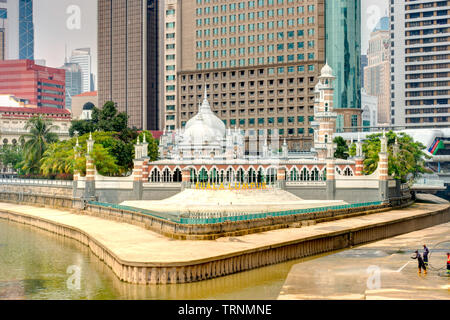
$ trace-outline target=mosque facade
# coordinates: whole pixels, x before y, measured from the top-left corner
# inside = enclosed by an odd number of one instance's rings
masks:
[[[289,152],[287,144],[278,145],[278,136],[267,136],[249,137],[249,147],[247,152],[245,146],[245,137],[239,128],[226,128],[223,122],[214,114],[209,103],[206,89],[203,102],[199,108],[198,114],[188,121],[183,129],[179,129],[172,132],[166,132],[161,136],[159,150],[160,160],[150,163],[143,161],[143,174],[148,183],[163,183],[182,182],[189,187],[198,183],[208,183],[212,185],[226,185],[239,183],[275,185],[281,183],[294,183],[298,182],[323,183],[334,174],[348,176],[362,175],[362,164],[355,160],[334,159],[335,146],[333,142],[333,135],[336,130],[337,113],[333,109],[334,81],[333,71],[327,63],[322,69],[319,81],[315,88],[315,121],[312,125],[314,129],[314,145],[310,152],[296,153]],[[327,160],[333,160],[334,168],[333,172],[327,171]]]
[[[129,200],[160,200],[168,198],[188,189],[210,189],[214,190],[229,189],[267,189],[274,188],[287,191],[304,200],[342,200],[349,203],[384,202],[402,198],[404,191],[401,182],[388,175],[387,139],[385,135],[381,138],[381,152],[377,170],[371,175],[363,175],[363,158],[362,143],[359,139],[356,145],[356,156],[347,160],[335,158],[335,146],[333,139],[336,128],[337,114],[333,106],[334,84],[335,77],[331,68],[326,64],[321,71],[321,75],[315,89],[315,102],[314,143],[311,151],[301,153],[289,151],[286,142],[278,146],[279,137],[273,136],[245,137],[238,128],[227,128],[211,109],[206,92],[198,113],[181,129],[171,132],[166,132],[160,137],[159,160],[151,162],[148,156],[148,144],[145,140],[136,144],[133,174],[128,177],[103,177],[98,174],[91,158],[87,156],[87,171],[84,177],[77,172],[74,176],[74,196],[89,200],[96,199],[101,202],[118,203]],[[250,141],[248,151],[245,146],[245,139]],[[94,141],[88,139],[88,145],[91,149]]]

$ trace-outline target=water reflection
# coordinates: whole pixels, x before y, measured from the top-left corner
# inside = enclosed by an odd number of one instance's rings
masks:
[[[76,241],[59,236],[39,229],[10,222],[0,220],[0,266],[0,299],[131,299],[135,300],[144,299],[162,299],[166,300],[175,299],[191,300],[200,299],[222,299],[227,300],[244,299],[276,299],[292,266],[306,260],[297,260],[214,279],[195,283],[171,285],[134,285],[122,282],[113,273],[111,269],[90,252],[89,248]],[[80,291],[67,284],[74,284],[74,272],[67,273],[69,266],[79,267],[80,273]]]

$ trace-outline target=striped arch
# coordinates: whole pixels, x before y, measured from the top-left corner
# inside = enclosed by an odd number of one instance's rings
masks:
[[[321,179],[321,171],[317,165],[315,165],[311,168],[310,173],[310,181],[320,181]]]
[[[304,164],[300,170],[299,169],[300,181],[310,181],[311,172],[310,172],[309,168],[305,165]]]
[[[162,175],[160,170],[159,167],[156,166],[155,165],[149,173],[149,182],[157,183],[161,182],[161,177]]]
[[[352,168],[348,165],[347,165],[343,171],[343,175],[348,177],[349,176],[354,176],[354,172]]]
[[[289,171],[288,174],[288,181],[299,181],[300,179],[300,171],[296,165],[293,165]]]

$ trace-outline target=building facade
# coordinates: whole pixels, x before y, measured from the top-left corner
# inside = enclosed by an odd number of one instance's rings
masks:
[[[4,60],[7,59],[8,53],[7,55],[8,48],[8,44],[7,46],[9,34],[8,33],[8,7],[7,0],[1,0],[0,3],[0,60]]]
[[[323,0],[293,1],[234,1],[166,0],[165,5],[165,15],[164,104],[164,127],[168,130],[183,127],[196,113],[201,102],[205,86],[210,94],[210,101],[213,112],[229,127],[244,131],[246,136],[272,135],[275,130],[282,140],[286,139],[290,150],[309,150],[313,144],[314,98],[314,88],[320,69],[325,63],[325,21]]]
[[[98,108],[103,107],[98,105],[98,94],[95,90],[94,92],[88,92],[77,95],[72,97],[72,108],[71,110],[72,114],[72,118],[75,120],[79,120],[81,117],[85,104],[89,103],[93,105]]]
[[[339,1],[325,1],[325,12],[326,20],[325,24],[326,32],[326,59],[334,71],[337,79],[334,100],[336,112],[338,112],[337,129],[339,131],[350,129],[361,126],[361,0],[341,0]]]
[[[14,95],[19,98],[28,100],[30,104],[36,105],[38,108],[45,107],[61,109],[65,109],[65,70],[61,69],[47,67],[36,65],[32,60],[6,60],[0,62],[0,94],[9,94]]]
[[[369,95],[363,87],[361,94],[362,100],[362,126],[364,127],[364,131],[370,131],[370,127],[376,127],[379,125],[378,118],[378,108],[379,102],[377,96]]]
[[[449,1],[392,1],[390,7],[391,17],[391,118],[392,125],[419,128],[440,128],[449,127],[450,123],[450,87],[449,83],[450,69],[448,62],[450,54],[449,15],[450,6]]]
[[[52,132],[56,133],[61,140],[70,139],[69,132],[72,118],[69,110],[64,109],[50,108],[49,107],[39,108],[35,105],[31,105],[26,102],[12,95],[6,95],[0,94],[0,127],[1,145],[15,145],[19,143],[21,136],[28,132],[24,128],[29,119],[36,116],[42,116],[47,119],[51,120],[53,125],[57,126],[57,129],[53,130]]]
[[[94,84],[92,70],[92,65],[91,48],[82,48],[73,50],[69,62],[78,64],[81,69],[82,75],[81,93],[94,91]]]
[[[106,101],[114,101],[117,105],[119,112],[126,112],[129,116],[129,126],[141,129],[157,130],[159,126],[158,91],[159,86],[158,81],[158,47],[158,9],[161,1],[149,0],[98,0],[98,88],[99,104],[103,106]]]
[[[368,95],[375,96],[378,98],[378,119],[379,123],[388,125],[391,123],[390,118],[390,91],[391,77],[390,70],[391,66],[390,61],[390,25],[388,17],[384,17],[380,21],[377,26],[370,35],[369,48],[367,53],[368,59],[368,66],[364,69],[365,85],[364,87]]]
[[[72,97],[78,95],[82,93],[82,70],[78,63],[66,63],[60,68],[65,70],[65,108],[72,111]]]
[[[365,67],[367,67],[368,63],[368,59],[367,55],[361,55],[361,87],[364,88],[365,86],[364,72]]]
[[[184,127],[173,132],[166,132],[160,139],[160,160],[146,164],[148,182],[155,183],[188,182],[192,184],[198,183],[223,184],[228,185],[238,183],[254,184],[259,183],[274,184],[281,181],[297,182],[302,181],[326,185],[327,179],[334,179],[334,175],[352,176],[360,174],[354,161],[344,160],[333,161],[333,172],[327,171],[334,156],[333,136],[336,130],[336,115],[333,102],[335,77],[332,69],[327,64],[321,69],[318,82],[314,88],[314,96],[313,109],[315,120],[312,125],[314,129],[314,143],[311,149],[301,154],[289,151],[286,139],[281,147],[272,136],[270,144],[267,136],[261,137],[255,143],[253,152],[246,154],[245,149],[245,136],[242,131],[226,127],[225,123],[213,112],[205,90],[203,100],[196,115],[188,121]]]
[[[25,59],[34,60],[34,34],[33,11],[33,0],[19,0],[19,59]]]

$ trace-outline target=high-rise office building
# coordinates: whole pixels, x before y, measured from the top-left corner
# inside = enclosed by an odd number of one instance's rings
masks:
[[[333,70],[336,77],[334,96],[334,106],[335,110],[339,115],[337,121],[337,130],[340,131],[344,128],[361,126],[361,0],[343,0],[333,1],[325,1],[326,31],[326,59]]]
[[[450,22],[450,8],[449,1],[424,1],[392,1],[390,6],[391,18],[391,110],[392,124],[399,126],[422,128],[439,127],[450,127],[449,85],[450,69],[448,62],[450,54],[450,38],[449,34]]]
[[[7,51],[8,31],[8,15],[7,0],[0,0],[0,60],[3,60],[7,59]]]
[[[82,48],[78,49],[72,50],[72,54],[69,61],[72,63],[76,63],[80,66],[82,73],[82,93],[94,91],[93,84],[92,66],[91,49],[89,48]]]
[[[76,96],[82,93],[83,75],[82,69],[80,65],[76,63],[66,63],[60,68],[65,70],[65,106],[67,110],[72,110],[72,97]]]
[[[10,94],[22,99],[28,100],[30,104],[40,107],[47,107],[65,109],[65,70],[61,69],[46,67],[37,65],[31,60],[6,60],[0,62],[0,94]]]
[[[134,126],[141,129],[159,130],[158,89],[158,66],[158,32],[159,28],[158,9],[161,1],[149,0],[98,0],[98,88],[99,102],[101,106],[107,101],[114,101],[117,105],[119,111],[129,114],[129,126]]]
[[[388,17],[383,17],[370,35],[369,44],[369,48],[367,53],[368,61],[368,65],[364,70],[365,85],[364,87],[368,95],[375,96],[378,98],[378,122],[381,124],[390,124],[390,76],[391,78],[390,71],[391,66],[390,61],[390,25]]]
[[[34,60],[34,34],[33,11],[33,0],[19,0],[19,59],[25,59]]]
[[[364,68],[367,67],[368,63],[368,59],[367,55],[361,55],[361,87],[364,88],[364,83],[365,85],[364,78]]]
[[[213,112],[229,127],[245,130],[248,136],[261,135],[272,135],[276,130],[281,138],[287,140],[290,150],[309,150],[312,145],[314,133],[311,125],[314,120],[314,90],[321,68],[325,63],[325,41],[324,0],[306,0],[301,2],[286,0],[229,1],[187,0],[166,0],[164,11],[164,71],[164,127],[168,130],[180,129],[196,114],[206,86]]]

